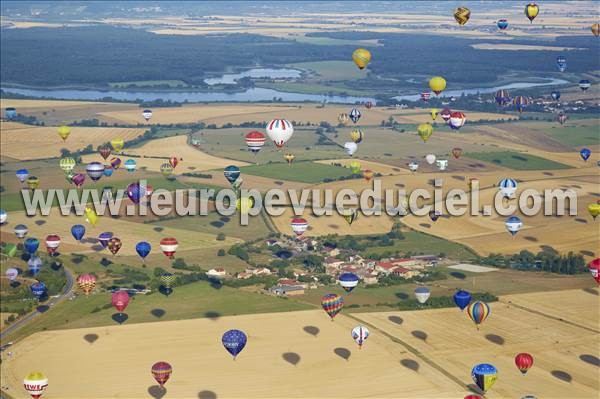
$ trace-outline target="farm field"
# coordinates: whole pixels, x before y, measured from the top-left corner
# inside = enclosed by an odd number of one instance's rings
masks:
[[[325,179],[338,179],[342,177],[348,177],[352,175],[349,169],[340,166],[324,165],[320,163],[308,162],[295,162],[290,165],[283,164],[255,165],[242,167],[240,171],[244,174],[254,175],[277,179],[293,181],[298,181],[306,183],[317,183],[321,182]]]
[[[487,162],[495,164],[515,170],[538,170],[561,169],[569,168],[569,166],[552,161],[532,155],[507,151],[502,152],[469,152],[465,154],[465,157]]]
[[[568,126],[545,128],[541,129],[544,133],[561,142],[566,145],[573,147],[588,146],[592,146],[596,149],[599,149],[598,138],[598,125],[591,125],[583,126],[579,125],[579,121],[573,123],[578,123],[578,126]]]

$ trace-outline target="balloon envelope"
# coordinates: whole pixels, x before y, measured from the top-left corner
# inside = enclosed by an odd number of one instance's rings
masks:
[[[363,48],[359,48],[353,51],[352,58],[353,60],[358,67],[358,68],[362,70],[363,69],[370,63],[371,59],[371,53],[367,50]]]
[[[336,315],[342,310],[344,303],[343,297],[336,294],[327,294],[322,297],[321,304],[324,311],[331,317],[332,321]]]
[[[477,364],[472,370],[471,374],[473,380],[478,387],[484,392],[490,389],[495,382],[497,378],[497,369],[493,365],[489,364]]]
[[[470,293],[466,291],[462,290],[458,290],[454,295],[453,298],[456,305],[462,310],[463,310],[468,306],[470,302],[472,297]]]
[[[242,331],[236,329],[232,329],[224,333],[222,337],[222,343],[225,349],[235,358],[245,347],[247,342],[247,338],[246,334]]]
[[[151,245],[147,242],[143,241],[136,243],[136,251],[141,258],[144,259],[149,254],[151,250]]]

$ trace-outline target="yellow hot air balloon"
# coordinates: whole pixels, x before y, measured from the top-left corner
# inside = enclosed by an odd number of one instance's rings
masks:
[[[350,162],[349,166],[353,174],[359,174],[361,170],[361,163],[355,160],[351,162]]]
[[[124,140],[121,138],[115,138],[110,141],[110,143],[112,147],[116,152],[120,152],[124,147]]]
[[[65,141],[71,133],[71,128],[65,125],[61,125],[57,130],[58,135],[62,138],[63,141]]]
[[[598,203],[590,203],[588,206],[588,211],[593,218],[595,220],[598,215],[600,215],[600,204]]]
[[[432,108],[431,110],[430,108],[430,113],[432,120],[434,120],[435,121],[437,117],[440,110],[436,108]]]
[[[29,176],[26,181],[26,183],[29,189],[33,190],[37,188],[38,188],[40,182],[38,177],[34,176]]]
[[[358,210],[355,208],[346,208],[348,209],[343,209],[340,213],[349,225],[353,225],[351,224],[357,219],[358,215]]]
[[[284,159],[288,162],[287,163],[291,165],[291,164],[294,160],[295,159],[295,155],[291,153],[287,153],[284,155]]]
[[[465,7],[458,7],[454,12],[454,17],[455,19],[461,26],[466,24],[468,22],[471,13],[469,9]]]
[[[253,198],[249,197],[241,197],[243,198],[238,198],[236,201],[236,209],[239,211],[244,214],[248,214],[249,210],[253,207],[254,203],[254,202]]]
[[[596,35],[596,37],[600,36],[600,25],[599,23],[595,23],[591,26],[591,30],[595,37]]]
[[[531,23],[539,13],[539,7],[534,3],[530,3],[526,5],[525,10],[525,14],[530,21]]]
[[[357,143],[361,143],[364,137],[364,133],[359,129],[355,129],[350,133],[350,137],[353,142],[359,144]]]
[[[417,130],[418,134],[424,142],[427,142],[433,132],[433,128],[431,124],[427,123],[423,123],[418,126]]]
[[[76,162],[74,158],[68,157],[64,157],[66,158],[61,158],[59,161],[59,165],[62,170],[67,174],[73,170],[76,165]]]
[[[86,221],[92,225],[93,226],[95,226],[99,219],[99,217],[96,213],[94,209],[95,208],[86,207],[85,209],[85,213]]]
[[[369,63],[371,60],[371,53],[367,50],[363,48],[358,48],[353,52],[352,57],[352,58],[355,63],[361,70],[365,68]]]
[[[439,95],[446,87],[446,81],[443,77],[439,76],[434,76],[436,77],[431,78],[429,82],[429,86],[432,91],[437,95]]]
[[[165,163],[160,166],[160,172],[166,177],[172,174],[174,170],[170,163]]]

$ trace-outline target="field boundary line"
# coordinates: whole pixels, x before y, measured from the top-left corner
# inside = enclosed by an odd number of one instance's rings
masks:
[[[388,338],[393,342],[401,345],[411,353],[427,364],[458,385],[463,389],[470,391],[470,389],[468,385],[452,374],[447,371],[447,370],[430,359],[417,349],[406,342],[381,329],[370,323],[360,319],[360,318],[351,314],[345,314],[343,315],[364,324],[370,328],[377,331]]]
[[[600,331],[574,322],[558,317],[539,311],[531,309],[521,305],[516,304],[510,301],[499,299],[499,302],[501,302],[525,311],[535,314],[557,321],[567,324],[599,334],[600,334]]]

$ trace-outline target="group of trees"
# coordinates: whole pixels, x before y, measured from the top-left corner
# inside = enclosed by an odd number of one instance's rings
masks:
[[[571,252],[565,255],[561,255],[549,247],[547,250],[539,252],[535,254],[527,250],[523,250],[517,254],[511,255],[491,254],[478,260],[481,264],[502,268],[511,268],[525,270],[535,270],[553,273],[571,275],[583,273],[588,273],[586,263],[582,255]]]

